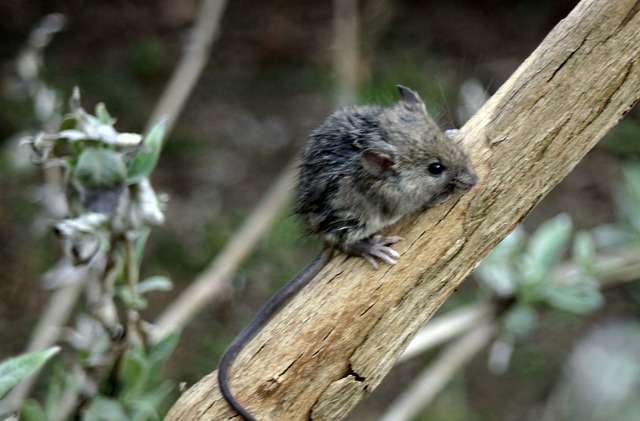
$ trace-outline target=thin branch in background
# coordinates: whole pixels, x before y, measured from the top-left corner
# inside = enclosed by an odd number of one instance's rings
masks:
[[[640,256],[640,247],[636,246],[626,246],[621,248],[601,250],[594,258],[593,262],[595,275],[600,289],[616,286],[621,283],[630,282],[640,279],[640,261],[637,256]],[[578,265],[572,261],[567,261],[559,266],[553,277],[553,281],[559,283],[578,272]]]
[[[398,360],[397,363],[403,362],[427,351],[469,330],[476,328],[480,324],[485,322],[493,315],[493,307],[486,302],[480,301],[475,303],[434,318],[422,329],[410,343]]]
[[[334,0],[334,15],[333,19],[334,25],[333,64],[337,82],[335,98],[339,104],[349,104],[354,102],[359,84],[360,59],[359,38],[359,21],[358,0]]]
[[[220,21],[226,4],[226,0],[204,0],[198,13],[196,22],[192,32],[192,38],[186,48],[184,54],[163,94],[149,120],[148,127],[152,126],[162,118],[168,117],[167,128],[167,135],[171,132],[183,109],[210,56],[211,47],[219,32]]]
[[[442,350],[438,358],[426,369],[416,379],[389,408],[379,421],[402,421],[409,420],[432,401],[435,396],[444,388],[451,378],[479,352],[483,349],[495,338],[498,328],[496,322],[484,322],[461,338]]]
[[[195,280],[178,298],[174,300],[156,320],[154,330],[151,334],[153,340],[159,340],[175,329],[183,327],[210,301],[224,291],[231,276],[245,257],[252,251],[258,242],[271,226],[273,222],[289,198],[295,172],[296,161],[292,161],[285,168],[274,183],[265,193],[251,214],[216,259]]]
[[[361,4],[360,21],[360,37],[363,41],[360,46],[360,67],[362,71],[369,71],[369,64],[370,53],[376,50],[379,42],[386,33],[396,15],[397,3],[393,0],[369,0]]]

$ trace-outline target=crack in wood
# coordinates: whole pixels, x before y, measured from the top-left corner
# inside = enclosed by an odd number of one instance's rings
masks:
[[[283,376],[283,375],[287,373],[288,369],[289,371],[293,365],[305,355],[302,353],[300,353],[296,358],[291,361],[289,365],[282,370],[277,376],[274,376],[274,378],[278,378]]]
[[[546,82],[548,83],[552,81],[555,77],[557,73],[561,71],[565,66],[574,56],[585,44],[587,40],[586,36],[588,36],[588,33],[581,41],[579,45],[572,51],[570,53],[559,65],[549,78],[548,78]]]
[[[372,309],[376,304],[376,302],[375,302],[370,305],[363,311],[360,313],[360,317],[364,316],[364,315]]]
[[[347,376],[344,377],[347,377],[352,376],[354,380],[358,382],[365,383],[366,381],[366,377],[364,377],[358,374],[353,367],[350,361],[348,367]]]

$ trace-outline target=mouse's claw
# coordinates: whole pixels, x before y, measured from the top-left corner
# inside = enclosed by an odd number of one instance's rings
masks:
[[[374,235],[369,241],[369,249],[362,255],[376,270],[378,267],[377,258],[391,265],[396,264],[400,256],[400,254],[389,246],[389,245],[397,243],[404,238],[397,236],[384,237],[380,235]]]
[[[378,269],[378,264],[376,260],[372,255],[368,254],[363,254],[362,256],[374,269]]]

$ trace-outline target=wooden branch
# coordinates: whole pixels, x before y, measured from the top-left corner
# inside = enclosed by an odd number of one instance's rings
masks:
[[[580,160],[637,102],[640,94],[640,0],[585,0],[551,32],[539,47],[460,132],[480,177],[479,185],[459,200],[446,203],[401,223],[389,231],[407,238],[396,248],[403,255],[397,265],[373,270],[361,259],[336,257],[315,280],[295,298],[239,356],[233,370],[231,385],[239,400],[261,420],[336,420],[343,416],[381,381],[412,337],[479,262]],[[234,415],[220,396],[213,372],[184,393],[167,416],[166,420],[230,420]]]

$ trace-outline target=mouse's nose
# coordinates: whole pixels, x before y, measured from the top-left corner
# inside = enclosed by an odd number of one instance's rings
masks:
[[[472,170],[463,173],[457,177],[454,181],[456,186],[461,189],[466,191],[470,189],[476,185],[478,181],[478,177],[474,171]]]

